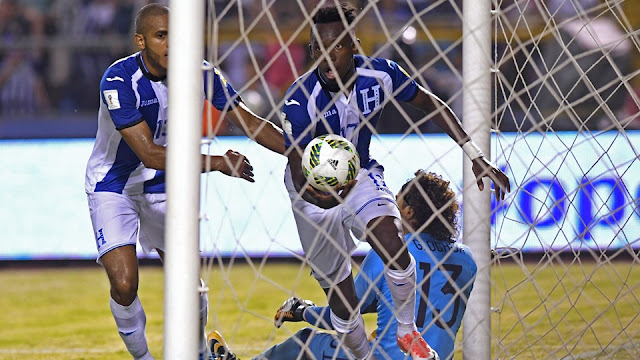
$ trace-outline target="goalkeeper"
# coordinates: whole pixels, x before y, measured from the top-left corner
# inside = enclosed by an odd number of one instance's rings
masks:
[[[477,268],[469,248],[465,245],[453,242],[457,232],[457,215],[459,207],[448,181],[435,174],[418,171],[415,177],[405,183],[396,198],[403,220],[404,238],[410,252],[416,260],[417,281],[420,289],[416,301],[416,323],[419,331],[442,360],[453,358],[455,338],[460,326],[472,288]],[[393,300],[383,274],[384,265],[382,260],[372,249],[367,255],[355,280],[356,291],[361,304],[362,313],[377,313],[377,327],[371,343],[376,359],[404,359],[405,357],[396,344],[396,323],[394,319]],[[300,353],[305,352],[303,359],[346,359],[348,350],[342,347],[340,339],[334,334],[305,327],[283,342],[260,354],[256,359],[296,359]],[[278,328],[285,321],[304,321],[325,329],[332,329],[328,307],[317,307],[310,301],[292,297],[279,308],[275,317],[275,324]],[[211,333],[209,343],[221,359],[234,359],[233,355],[222,345],[220,335]]]
[[[385,184],[383,167],[370,156],[369,146],[374,129],[385,104],[393,99],[411,104],[425,112],[439,114],[432,120],[441,128],[461,147],[471,160],[479,189],[484,189],[482,178],[488,176],[493,180],[497,199],[501,200],[510,189],[509,180],[503,172],[485,158],[458,121],[449,116],[443,104],[425,89],[417,84],[405,70],[391,60],[370,58],[356,54],[359,47],[354,28],[356,20],[355,9],[346,2],[339,6],[321,7],[313,18],[310,49],[317,66],[294,82],[287,93],[283,109],[283,126],[289,161],[285,173],[285,185],[288,191],[301,244],[314,276],[326,293],[330,307],[330,318],[333,328],[342,335],[342,341],[356,359],[368,358],[371,349],[367,339],[351,272],[350,254],[356,248],[352,236],[369,243],[382,260],[384,267],[380,272],[384,274],[395,306],[394,316],[397,321],[397,344],[406,353],[410,353],[413,360],[433,358],[429,346],[418,333],[415,321],[416,277],[416,261],[407,250],[401,236],[402,230],[399,211],[392,193]],[[361,168],[355,181],[350,182],[339,194],[321,194],[308,185],[301,168],[301,150],[314,138],[326,134],[340,134],[355,145],[359,155]]]

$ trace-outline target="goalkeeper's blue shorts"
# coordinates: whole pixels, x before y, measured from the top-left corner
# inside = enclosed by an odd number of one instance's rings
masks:
[[[295,359],[338,360],[348,360],[353,358],[347,355],[348,351],[336,336],[332,334],[324,332],[320,332],[310,328],[303,328],[283,342],[274,346],[255,358],[257,360]]]

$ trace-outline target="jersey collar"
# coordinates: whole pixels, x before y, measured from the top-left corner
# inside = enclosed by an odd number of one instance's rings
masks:
[[[139,66],[145,77],[146,77],[150,80],[156,82],[162,81],[166,79],[166,75],[162,77],[160,77],[156,76],[150,73],[146,67],[142,59],[142,52],[139,52],[137,56],[136,55],[136,60]]]

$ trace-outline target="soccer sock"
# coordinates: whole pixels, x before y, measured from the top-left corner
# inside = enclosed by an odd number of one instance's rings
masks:
[[[395,311],[395,315],[398,322],[398,335],[401,337],[416,329],[414,321],[416,289],[416,278],[415,269],[416,263],[413,256],[409,253],[410,259],[410,265],[404,270],[397,270],[389,269],[385,272],[385,276],[387,284],[393,299]]]
[[[154,360],[149,351],[145,334],[146,316],[140,301],[137,296],[130,305],[126,306],[120,305],[110,298],[110,308],[116,323],[117,328],[122,339],[131,355],[137,360]]]
[[[208,305],[209,305],[207,292],[203,291],[200,295],[200,346],[199,351],[201,354],[205,352],[207,344],[206,329],[206,325],[208,321]],[[205,289],[205,282],[200,278],[201,287]]]
[[[360,314],[359,309],[356,309],[357,315],[350,320],[344,320],[340,318],[332,312],[330,313],[331,322],[334,328],[342,337],[343,342],[355,357],[357,359],[365,359],[368,355],[370,351],[370,345],[368,341],[364,326],[364,322],[362,317]]]

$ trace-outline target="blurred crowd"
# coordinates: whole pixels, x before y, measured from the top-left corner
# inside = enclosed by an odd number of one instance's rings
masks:
[[[496,26],[504,34],[516,32],[520,26],[543,29],[552,23],[558,31],[537,36],[535,41],[515,42],[507,36],[501,36],[494,49],[499,71],[493,94],[496,107],[496,127],[503,131],[556,130],[591,130],[613,128],[614,117],[627,128],[640,128],[638,113],[639,82],[630,73],[638,61],[638,50],[613,13],[599,0],[505,0],[500,2],[502,14]],[[44,115],[63,118],[69,114],[93,115],[98,109],[98,87],[103,71],[114,61],[135,51],[132,40],[135,13],[148,0],[0,0],[0,122],[25,121]],[[309,37],[308,14],[321,0],[281,0],[268,2],[265,10],[263,0],[208,0],[207,4],[208,34],[216,34],[217,44],[206,47],[205,57],[218,66],[256,112],[278,123],[280,104],[288,85],[311,66],[307,44]],[[391,58],[398,62],[434,93],[447,102],[458,116],[462,117],[462,83],[461,20],[462,0],[380,0],[376,2],[352,0],[362,10],[357,29],[365,55]],[[409,130],[409,120],[401,114],[408,113],[414,122],[423,116],[410,107],[397,108],[390,103],[385,109],[377,131],[384,133],[401,133]],[[424,132],[440,131],[425,121],[419,128]],[[225,126],[218,134],[235,134],[238,130]],[[628,19],[637,19],[640,13],[625,14]]]

